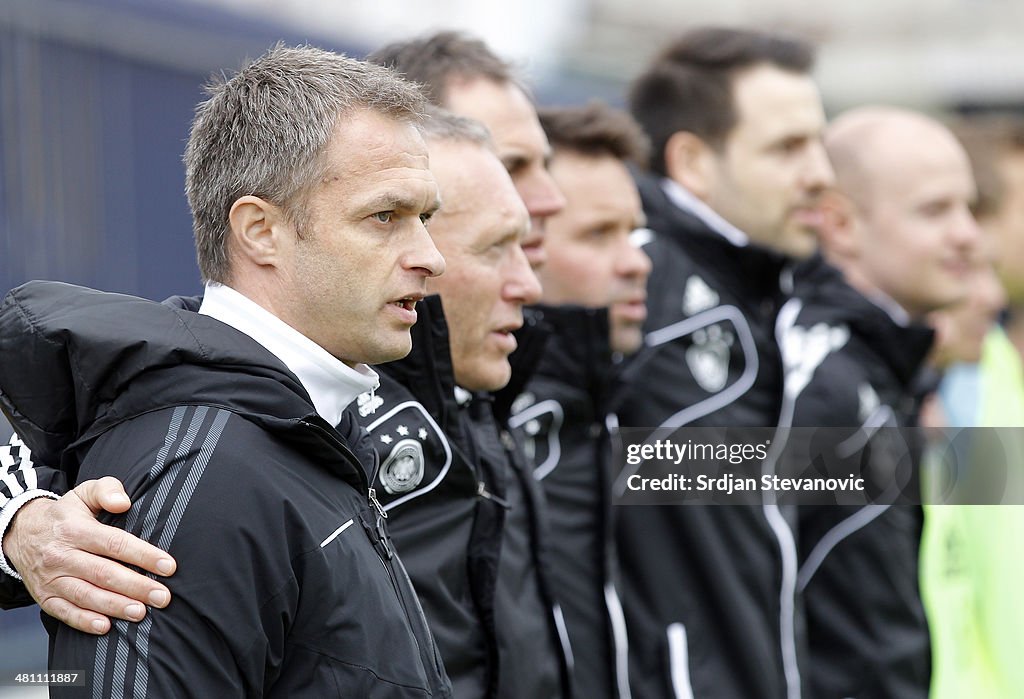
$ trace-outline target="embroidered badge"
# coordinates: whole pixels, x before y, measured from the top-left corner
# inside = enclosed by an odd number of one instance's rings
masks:
[[[409,492],[418,486],[423,479],[424,471],[424,456],[422,444],[417,439],[402,439],[394,445],[389,454],[380,467],[379,478],[386,492],[392,495]]]

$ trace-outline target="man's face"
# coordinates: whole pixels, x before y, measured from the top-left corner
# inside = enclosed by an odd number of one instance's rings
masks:
[[[427,284],[429,292],[440,294],[447,321],[454,373],[457,384],[468,390],[498,390],[509,381],[512,372],[507,358],[516,347],[513,331],[523,326],[522,306],[539,301],[540,287],[521,246],[529,227],[529,216],[507,173],[496,156],[484,147],[474,144],[431,141],[430,146],[431,166],[441,190],[444,206],[431,223],[431,233],[448,263],[448,272]]]
[[[586,156],[570,150],[557,150],[551,164],[551,173],[568,202],[561,212],[549,218],[545,241],[548,261],[538,273],[542,283],[544,301],[551,304],[571,304],[610,308],[612,351],[634,353],[642,345],[642,324],[646,317],[646,282],[651,269],[651,262],[645,253],[631,242],[630,234],[645,223],[640,198],[633,180],[624,164],[613,156]]]
[[[1000,254],[997,265],[999,273],[1013,304],[1018,305],[1024,303],[1024,150],[1017,149],[1005,153],[998,164],[1004,187],[1004,197],[999,211],[994,218],[983,222],[984,227],[991,229],[998,241]]]
[[[286,286],[277,297],[287,299],[276,312],[279,317],[347,364],[385,362],[405,356],[411,349],[410,329],[416,320],[415,301],[425,296],[427,278],[443,273],[445,264],[423,223],[439,205],[437,185],[428,167],[428,151],[416,127],[364,109],[339,120],[325,154],[328,175],[313,189],[306,207],[308,218],[301,237],[293,236],[279,283]]]
[[[968,291],[972,256],[976,255],[980,238],[979,229],[970,211],[975,189],[969,162],[961,147],[949,133],[937,126],[923,127],[910,124],[892,128],[879,134],[871,145],[873,165],[854,217],[858,251],[857,269],[872,285],[891,297],[915,318],[965,299]]]
[[[738,74],[733,82],[733,97],[738,120],[720,151],[716,151],[707,204],[756,242],[795,257],[808,257],[816,248],[816,230],[819,214],[817,201],[834,179],[821,139],[825,118],[817,87],[808,76],[781,70],[769,65],[760,65]]]
[[[542,246],[546,219],[560,210],[566,202],[547,170],[547,162],[550,156],[550,147],[533,105],[521,89],[511,83],[500,83],[484,78],[451,81],[447,87],[444,106],[453,113],[475,119],[486,125],[490,131],[499,157],[509,174],[530,215],[531,229],[522,246],[532,266],[538,267],[545,262],[545,252]]]

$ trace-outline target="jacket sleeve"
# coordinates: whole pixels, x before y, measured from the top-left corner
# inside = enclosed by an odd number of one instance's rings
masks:
[[[11,434],[9,443],[0,444],[0,542],[6,532],[14,516],[23,505],[38,497],[56,497],[67,490],[66,479],[62,472],[34,462],[29,448],[20,439],[17,434]],[[34,604],[19,576],[11,575],[15,572],[5,553],[0,560],[0,608],[9,609]],[[11,432],[4,420],[0,419],[0,435],[5,438]]]
[[[51,671],[83,672],[93,696],[206,697],[262,696],[277,675],[284,655],[285,640],[297,607],[299,586],[291,565],[295,556],[287,540],[288,525],[273,504],[275,491],[270,475],[275,469],[253,467],[257,448],[244,420],[222,410],[180,406],[132,419],[100,437],[82,462],[82,479],[110,475],[122,479],[134,504],[128,513],[101,518],[169,551],[178,560],[178,571],[166,580],[173,600],[165,609],[149,609],[146,618],[138,624],[116,621],[107,636],[87,635],[51,620]],[[51,689],[53,696],[75,696],[83,689]]]

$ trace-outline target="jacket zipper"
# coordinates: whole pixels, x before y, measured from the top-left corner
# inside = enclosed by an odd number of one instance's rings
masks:
[[[418,654],[424,666],[424,672],[427,673],[428,660],[424,655],[412,618],[407,602],[401,591],[393,566],[388,563],[394,560],[394,552],[388,543],[381,516],[382,512],[378,507],[376,514],[376,526],[371,528],[365,520],[361,520],[365,530],[370,539],[373,550],[387,573],[392,585],[393,589],[406,617]],[[429,628],[423,619],[423,627],[429,632]],[[430,659],[430,665],[433,665],[433,653]],[[372,502],[376,501],[376,497],[372,495]],[[433,644],[430,648],[433,652]]]
[[[427,672],[427,659],[423,657],[423,653],[406,600],[402,594],[393,568],[384,560],[391,561],[395,555],[388,542],[388,538],[384,529],[383,522],[388,516],[376,496],[375,489],[370,486],[368,479],[358,459],[348,447],[329,431],[320,426],[306,420],[300,420],[302,424],[326,437],[356,468],[361,482],[366,490],[368,504],[375,513],[376,525],[373,529],[361,517],[360,519],[371,542],[371,546],[388,575],[397,598],[401,605],[411,632],[412,637],[424,666],[424,671]],[[423,626],[429,635],[429,627],[423,618]],[[436,653],[432,652],[429,665],[434,665],[433,661]],[[431,648],[433,652],[433,639],[430,635]]]

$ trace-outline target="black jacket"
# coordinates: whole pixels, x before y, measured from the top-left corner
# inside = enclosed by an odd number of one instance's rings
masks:
[[[111,474],[122,480],[134,504],[127,515],[100,517],[168,550],[179,562],[178,572],[166,581],[174,599],[166,609],[152,609],[139,625],[117,621],[106,637],[84,635],[50,619],[51,669],[84,671],[86,688],[51,690],[56,696],[122,692],[158,696],[450,696],[451,688],[409,580],[391,544],[368,485],[374,462],[365,434],[350,417],[336,428],[319,418],[299,381],[273,356],[248,337],[211,318],[138,299],[50,283],[32,283],[11,292],[0,311],[0,341],[6,361],[0,376],[3,410],[40,458],[56,458],[72,482]]]
[[[928,697],[930,674],[929,634],[918,586],[918,558],[923,519],[921,506],[908,504],[861,506],[809,506],[800,508],[800,587],[803,592],[810,649],[809,673],[814,697],[831,698],[911,699]],[[794,395],[793,424],[798,427],[825,427],[821,444],[831,455],[838,472],[859,474],[879,486],[869,488],[877,497],[885,487],[905,479],[912,499],[916,498],[922,439],[914,429],[919,406],[914,394],[915,380],[932,343],[933,331],[919,325],[899,325],[881,308],[850,287],[835,269],[816,259],[797,275],[795,335],[834,333],[831,353],[800,356],[801,342],[787,343],[796,356],[787,357],[788,366],[800,366],[798,384],[786,393]]]
[[[635,697],[673,697],[686,690],[701,698],[783,699],[800,696],[799,658],[802,654],[795,599],[796,555],[790,518],[778,507],[767,502],[762,506],[619,506],[617,535],[630,649],[630,680]],[[644,347],[622,376],[626,388],[618,410],[620,426],[641,428],[722,427],[774,427],[782,397],[782,365],[774,334],[775,316],[784,297],[780,282],[789,259],[756,245],[736,245],[672,202],[655,179],[643,176],[638,182],[650,228],[657,238],[645,248],[654,264],[648,287],[648,319]],[[627,467],[616,479],[615,490],[620,493],[631,471]]]
[[[510,502],[510,462],[500,442],[489,399],[482,395],[461,404],[456,400],[447,329],[439,297],[434,296],[418,304],[419,319],[413,329],[413,350],[406,358],[377,367],[383,380],[375,395],[363,394],[356,409],[358,419],[370,432],[381,463],[375,484],[389,516],[389,527],[413,579],[458,697],[554,697],[562,693],[561,654],[549,602],[542,595],[538,562],[533,553],[538,539],[526,503]],[[521,583],[523,587],[510,599],[506,588]],[[526,547],[505,546],[503,542],[510,537]]]
[[[58,471],[34,466],[30,451],[21,441],[3,414],[0,412],[0,508],[4,508],[13,499],[29,491],[40,489],[62,492],[66,491],[66,481]],[[33,600],[21,582],[0,571],[0,609],[9,609],[35,604]]]
[[[541,484],[547,504],[551,554],[551,579],[557,591],[572,652],[574,689],[579,697],[618,697],[618,681],[627,681],[624,663],[625,644],[621,609],[614,583],[614,558],[610,500],[610,447],[606,422],[613,376],[607,311],[569,307],[535,307],[527,310],[533,322],[544,323],[551,335],[533,376],[512,406],[513,414],[509,422],[525,451],[535,480]],[[615,643],[616,630],[619,634],[620,646]]]

